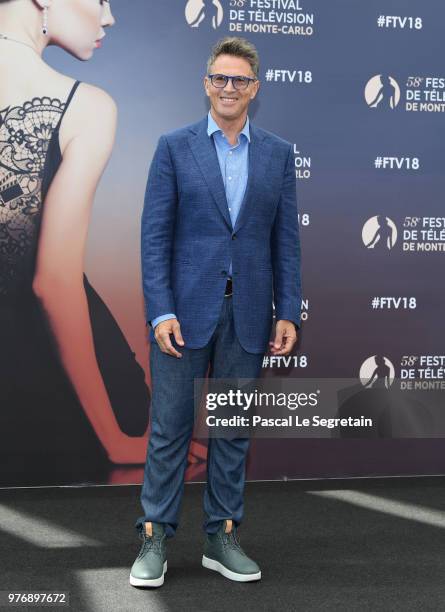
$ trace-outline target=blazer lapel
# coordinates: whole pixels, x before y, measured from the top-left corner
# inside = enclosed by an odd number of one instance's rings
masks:
[[[206,116],[198,126],[198,130],[190,136],[189,141],[190,146],[197,163],[200,168],[204,179],[213,197],[218,208],[230,230],[232,231],[232,226],[222,177],[216,150],[213,139],[208,136],[207,131],[208,120]]]

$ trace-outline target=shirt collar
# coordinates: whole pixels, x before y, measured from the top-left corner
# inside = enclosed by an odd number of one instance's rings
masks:
[[[209,110],[208,117],[208,122],[207,133],[209,137],[216,132],[222,132],[221,128],[217,124],[212,116]],[[240,133],[244,135],[250,143],[250,124],[249,117],[247,116],[245,124],[243,128]]]

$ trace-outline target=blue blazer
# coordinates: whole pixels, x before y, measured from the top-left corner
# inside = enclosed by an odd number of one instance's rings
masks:
[[[143,286],[147,321],[150,325],[150,341],[156,341],[150,321],[165,313],[175,313],[179,321],[186,348],[201,348],[208,343],[216,327],[222,306],[229,264],[232,259],[234,325],[238,339],[245,350],[252,353],[264,353],[268,348],[273,318],[273,300],[277,320],[288,319],[299,325],[301,308],[300,245],[296,193],[296,180],[292,144],[250,123],[249,174],[245,196],[234,227],[231,223],[222,176],[213,139],[207,135],[207,116],[199,122],[161,136],[149,172],[142,218],[141,238]]]

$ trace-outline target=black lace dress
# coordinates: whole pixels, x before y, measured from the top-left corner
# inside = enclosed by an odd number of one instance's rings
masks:
[[[79,83],[76,82],[66,102],[45,97],[32,99],[20,106],[8,107],[0,111],[0,486],[105,482],[112,466],[71,385],[57,355],[54,340],[32,288],[42,210],[46,194],[62,160],[59,144],[59,127]],[[84,276],[97,358],[116,417],[123,431],[129,435],[142,435],[148,423],[150,397],[143,372],[111,313]]]

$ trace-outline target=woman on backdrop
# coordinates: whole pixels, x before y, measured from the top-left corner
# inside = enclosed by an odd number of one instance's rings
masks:
[[[0,484],[46,484],[105,478],[112,464],[136,464],[145,462],[150,397],[142,371],[117,324],[82,272],[90,212],[97,185],[111,154],[116,128],[116,109],[113,100],[104,91],[56,72],[41,59],[46,46],[57,45],[81,61],[90,59],[114,20],[108,0],[0,0],[0,425]]]

